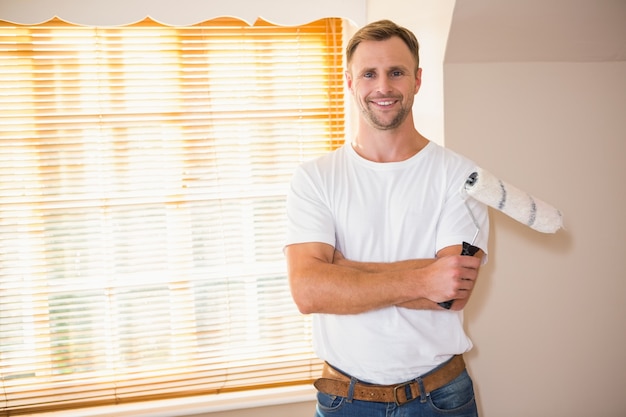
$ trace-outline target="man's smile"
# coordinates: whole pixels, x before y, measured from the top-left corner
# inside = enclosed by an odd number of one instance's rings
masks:
[[[385,107],[391,106],[397,102],[399,100],[395,99],[386,98],[384,99],[371,99],[370,102],[378,106]]]

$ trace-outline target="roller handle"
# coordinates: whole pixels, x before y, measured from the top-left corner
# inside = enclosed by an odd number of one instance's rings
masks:
[[[461,255],[466,256],[473,256],[478,252],[479,248],[469,243],[465,242],[463,242],[462,248]],[[445,309],[449,310],[452,306],[454,300],[449,300],[451,301],[442,302],[438,303],[438,305]]]

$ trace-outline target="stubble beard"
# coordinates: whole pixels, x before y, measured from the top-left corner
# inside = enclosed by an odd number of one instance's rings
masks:
[[[398,128],[406,119],[412,108],[403,106],[402,106],[394,118],[389,121],[382,120],[370,106],[369,102],[366,102],[366,104],[361,111],[366,120],[375,128],[381,130],[392,130]]]

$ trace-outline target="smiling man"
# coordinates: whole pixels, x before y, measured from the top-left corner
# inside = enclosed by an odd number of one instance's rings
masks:
[[[293,299],[302,313],[313,314],[315,352],[325,361],[323,376],[314,384],[318,390],[317,416],[436,416],[443,412],[451,416],[477,416],[473,386],[462,357],[473,345],[463,330],[463,309],[470,298],[487,245],[488,219],[486,207],[472,200],[464,202],[459,191],[468,175],[477,169],[473,162],[430,141],[419,133],[414,124],[412,106],[422,81],[417,40],[412,32],[386,19],[366,25],[354,35],[346,49],[346,81],[359,112],[357,134],[337,150],[300,166],[294,174],[288,197],[288,229],[285,253]],[[473,240],[476,228],[466,209],[471,209],[480,226],[475,256],[461,256],[462,243]],[[452,302],[449,309],[442,307],[446,301]]]
[[[410,56],[405,54],[407,47],[400,38],[394,37],[383,41],[362,41],[360,50],[358,54],[351,53],[350,57],[351,65],[346,74],[348,85],[362,114],[363,120],[369,122],[372,127],[381,130],[391,130],[399,128],[411,113],[414,96],[419,89],[421,81],[421,70]],[[373,63],[378,63],[377,67],[367,66]]]

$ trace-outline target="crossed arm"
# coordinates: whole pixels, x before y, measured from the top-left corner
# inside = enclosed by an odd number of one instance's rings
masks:
[[[405,308],[443,310],[436,303],[455,299],[451,310],[461,310],[466,305],[476,282],[483,252],[479,251],[474,257],[461,256],[461,245],[450,246],[439,251],[435,259],[417,259],[388,263],[357,262],[345,259],[342,254],[327,244],[314,242],[290,245],[285,248],[290,286],[294,300],[300,311],[305,314],[314,313],[354,314],[395,305]]]

